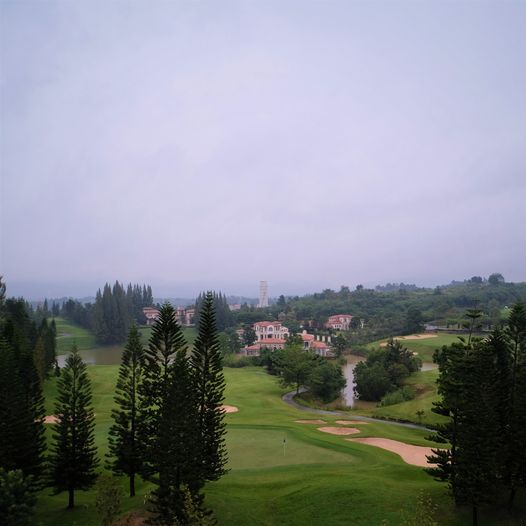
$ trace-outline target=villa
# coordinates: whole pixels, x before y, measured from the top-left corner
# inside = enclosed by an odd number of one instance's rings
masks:
[[[350,327],[351,322],[353,318],[353,316],[349,314],[340,314],[338,315],[333,315],[329,317],[327,322],[325,323],[325,327],[329,329],[333,329],[337,330],[348,331]]]

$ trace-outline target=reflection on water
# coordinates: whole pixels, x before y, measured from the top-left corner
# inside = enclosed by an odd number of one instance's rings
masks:
[[[106,346],[104,347],[100,347],[93,349],[79,351],[79,353],[85,363],[91,365],[119,365],[121,361],[121,357],[123,349],[123,346]],[[57,359],[59,367],[64,367],[66,359],[68,355],[59,355]]]
[[[346,406],[352,407],[354,400],[354,377],[353,373],[355,365],[360,362],[365,360],[365,358],[359,356],[351,355],[347,355],[347,363],[343,367],[343,373],[347,383],[342,393],[342,397],[344,401]]]

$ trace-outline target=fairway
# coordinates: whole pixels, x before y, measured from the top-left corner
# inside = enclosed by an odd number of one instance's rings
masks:
[[[75,343],[80,351],[96,347],[96,343],[94,334],[87,330],[62,318],[58,317],[55,320],[57,331],[57,355],[65,354],[70,350],[73,343]]]
[[[220,525],[301,525],[312,524],[345,525],[380,525],[384,519],[392,526],[400,523],[403,509],[411,510],[420,489],[424,489],[440,507],[441,525],[464,525],[466,515],[453,507],[444,486],[434,481],[419,468],[406,464],[397,454],[368,445],[346,441],[344,436],[335,436],[318,431],[316,426],[294,422],[311,415],[288,406],[280,398],[284,392],[275,379],[260,368],[241,369],[225,369],[227,384],[225,403],[239,408],[239,412],[226,415],[228,425],[227,442],[229,454],[229,473],[217,482],[208,484],[206,488],[206,503],[216,514]],[[99,525],[94,506],[95,491],[77,492],[79,506],[73,511],[65,511],[66,494],[51,496],[49,489],[41,492],[37,508],[37,522],[45,526]],[[115,381],[119,367],[115,366],[92,366],[88,368],[93,387],[96,418],[96,440],[101,460],[107,451],[107,433],[109,428]],[[360,431],[355,437],[383,437],[419,446],[430,446],[423,431],[378,423],[355,424]],[[137,495],[134,499],[124,498],[124,511],[143,509],[145,495],[151,487],[139,481]],[[53,400],[56,395],[56,379],[50,379],[45,386],[47,415],[53,413]],[[338,426],[336,417],[323,417],[328,426]]]
[[[405,337],[400,337],[400,343],[409,350],[415,352],[423,362],[433,362],[433,354],[435,350],[440,348],[445,345],[449,345],[452,343],[459,341],[459,336],[468,337],[464,334],[442,333],[437,333],[436,337],[432,337],[425,339],[401,339]],[[369,349],[378,348],[388,340],[386,339],[382,339],[366,345]],[[397,339],[396,335],[393,339]]]

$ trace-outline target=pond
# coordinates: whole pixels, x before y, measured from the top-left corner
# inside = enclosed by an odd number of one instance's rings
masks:
[[[120,365],[123,347],[118,345],[112,346],[105,346],[92,349],[78,351],[79,353],[85,363],[91,365]],[[60,368],[64,367],[66,359],[68,355],[66,354],[57,356],[57,361]]]

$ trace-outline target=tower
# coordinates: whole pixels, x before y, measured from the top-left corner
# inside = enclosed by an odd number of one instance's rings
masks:
[[[266,281],[262,281],[260,282],[260,286],[259,301],[258,308],[264,308],[268,307],[268,285]]]

